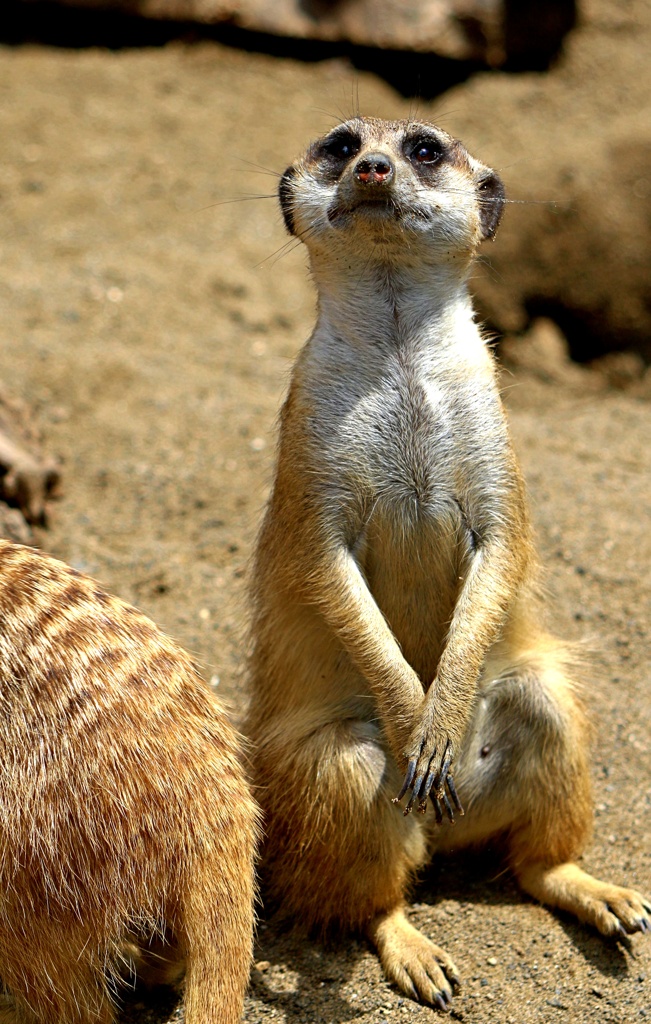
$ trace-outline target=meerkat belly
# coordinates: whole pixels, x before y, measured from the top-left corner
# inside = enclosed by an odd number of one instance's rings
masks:
[[[372,593],[399,642],[407,660],[427,684],[433,678],[459,592],[462,577],[473,554],[457,497],[458,479],[457,461],[453,456],[455,441],[450,418],[435,389],[407,379],[369,407],[356,410],[355,425],[365,424],[358,438],[353,427],[348,433],[349,450],[367,496],[367,512],[353,551]],[[376,413],[373,429],[368,430],[372,413]]]
[[[397,535],[393,524],[378,523],[369,528],[359,563],[371,591],[401,647],[403,654],[426,685],[433,679],[456,603],[461,583],[461,577],[468,559],[460,523],[455,523],[454,509],[450,508],[448,516],[441,520],[415,522],[403,535]]]

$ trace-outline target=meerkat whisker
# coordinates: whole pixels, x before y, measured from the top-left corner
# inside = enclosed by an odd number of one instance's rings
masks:
[[[246,166],[253,172],[265,174],[272,176],[278,179],[281,177],[281,173],[273,169],[241,157],[237,157],[237,160],[242,164]]]

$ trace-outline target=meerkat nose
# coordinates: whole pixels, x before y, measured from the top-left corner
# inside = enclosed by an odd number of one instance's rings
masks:
[[[391,160],[384,153],[370,153],[361,158],[356,164],[353,170],[354,177],[361,185],[382,185],[388,183],[395,173],[394,166]]]

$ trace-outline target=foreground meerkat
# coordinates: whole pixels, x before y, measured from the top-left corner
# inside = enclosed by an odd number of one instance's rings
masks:
[[[587,842],[592,816],[585,716],[574,691],[564,647],[542,631],[535,595],[535,565],[523,487],[500,401],[493,358],[475,322],[467,290],[469,268],[480,242],[495,235],[505,199],[500,178],[433,124],[354,118],[319,139],[280,179],[279,195],[287,229],[306,244],[318,293],[318,324],[296,363],[282,414],[275,483],[260,535],[252,576],[252,697],[246,730],[255,744],[258,791],[265,815],[267,890],[287,914],[310,927],[347,926],[365,931],[377,948],[386,973],[405,993],[446,1009],[459,973],[449,956],[406,921],[404,895],[414,872],[432,853],[503,837],[509,861],[523,889],[548,905],[568,910],[608,935],[649,930],[651,907],[637,892],[594,880],[572,862]],[[435,814],[407,813],[414,807],[423,813],[431,797]],[[406,814],[394,804],[407,793]]]
[[[159,981],[180,975],[179,961],[186,960],[185,1017],[188,1024],[233,1024],[240,1020],[251,960],[254,892],[253,865],[258,816],[238,759],[238,739],[218,701],[200,678],[190,657],[135,609],[104,593],[92,580],[60,562],[30,549],[0,540],[0,975],[6,994],[0,1007],[1,1024],[92,1024],[112,1022],[120,974],[149,960]]]

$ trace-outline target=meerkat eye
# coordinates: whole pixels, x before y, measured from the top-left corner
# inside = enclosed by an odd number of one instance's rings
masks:
[[[350,133],[336,135],[323,143],[322,150],[324,154],[334,159],[342,161],[347,160],[356,155],[360,148],[360,143],[358,138]]]
[[[439,161],[443,155],[443,148],[438,140],[431,138],[421,138],[409,147],[409,155],[411,160],[417,164],[426,165],[431,165]]]

